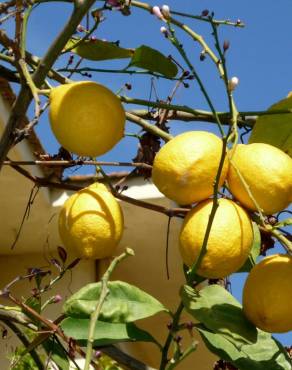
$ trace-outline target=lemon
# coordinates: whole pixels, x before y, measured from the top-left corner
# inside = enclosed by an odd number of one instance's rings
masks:
[[[245,262],[249,254],[253,241],[253,233],[252,224],[246,211],[234,202],[230,200],[222,198],[218,200],[219,206],[216,212],[213,222],[207,245],[207,251],[197,271],[199,275],[209,278],[222,278],[237,271]],[[213,203],[211,199],[200,203],[189,212],[184,221],[180,234],[180,250],[183,261],[189,268],[197,260],[202,246]]]
[[[81,156],[89,156],[94,157],[105,153],[114,147],[123,136],[125,123],[125,112],[118,98],[107,88],[101,85],[91,81],[83,81],[59,86],[51,90],[50,97],[50,109],[49,116],[52,130],[57,139],[62,146],[69,151]]]
[[[231,193],[246,207],[252,210],[257,209],[253,201],[250,197],[240,178],[236,169],[239,171],[249,188],[252,195],[262,210],[266,214],[273,214],[286,208],[289,204],[292,198],[292,159],[285,153],[276,147],[263,143],[254,143],[246,145],[240,144],[236,148],[231,160],[227,179]]]
[[[213,194],[213,187],[218,169],[220,159],[222,151],[222,141],[215,135],[211,133],[203,131],[192,131],[178,135],[163,146],[157,154],[154,161],[152,173],[153,182],[164,195],[182,205],[189,204],[203,200],[209,197]],[[220,185],[221,187],[227,174],[228,166],[228,160],[225,160],[220,179]]]
[[[292,330],[292,283],[292,256],[277,254],[265,258],[251,270],[246,281],[243,292],[243,309],[246,316],[254,325],[263,330],[272,333],[276,332],[280,333]]]
[[[123,215],[119,204],[113,196],[103,184],[96,183],[77,192],[67,199],[62,208],[59,215],[59,233],[62,241],[67,249],[73,248],[81,258],[86,258],[99,259],[111,256],[114,252],[121,238],[123,230]]]

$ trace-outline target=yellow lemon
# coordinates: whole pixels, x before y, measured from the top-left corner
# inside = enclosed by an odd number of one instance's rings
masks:
[[[246,281],[243,292],[243,310],[248,319],[257,327],[267,332],[276,333],[286,332],[292,330],[292,283],[292,256],[277,254],[265,258],[251,270]]]
[[[59,215],[59,235],[67,249],[74,248],[80,257],[87,258],[99,259],[111,256],[114,252],[121,238],[123,230],[123,215],[119,204],[113,196],[103,184],[96,183],[77,192],[67,199],[62,208]]]
[[[197,272],[201,276],[209,278],[222,278],[240,269],[248,257],[253,241],[253,231],[251,222],[249,216],[245,210],[233,201],[221,198],[219,201],[219,206],[216,212],[209,237],[207,247],[207,251]],[[180,234],[180,250],[183,261],[189,268],[197,259],[201,250],[213,202],[210,199],[200,203],[188,213],[184,221]]]
[[[105,153],[111,149],[123,137],[125,122],[125,112],[118,98],[107,88],[94,82],[88,81],[75,82],[77,83],[61,85],[51,90],[50,97],[50,109],[49,116],[52,130],[57,139],[62,146],[69,151],[75,153],[80,156],[89,156],[94,157]]]
[[[252,210],[256,210],[256,206],[245,188],[238,172],[239,172],[248,186],[253,197],[265,214],[272,214],[280,211],[286,208],[292,200],[292,159],[285,153],[276,147],[263,143],[254,143],[246,145],[241,144],[237,146],[231,159],[227,179],[231,193],[246,207]]]
[[[213,194],[213,187],[218,168],[222,150],[222,141],[215,135],[211,133],[203,131],[192,131],[178,135],[163,146],[157,154],[154,161],[152,173],[153,182],[164,195],[182,205],[189,204],[203,200],[209,197]],[[228,160],[226,159],[220,179],[220,185],[221,187],[227,174],[228,166]]]

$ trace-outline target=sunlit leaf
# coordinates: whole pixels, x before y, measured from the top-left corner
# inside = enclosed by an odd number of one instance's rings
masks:
[[[163,54],[156,50],[144,45],[143,45],[136,49],[130,62],[130,66],[135,66],[152,72],[156,72],[169,78],[173,78],[177,75],[178,71],[177,67],[169,58],[164,56]]]
[[[165,307],[157,300],[145,292],[136,287],[121,281],[108,282],[109,295],[108,294],[102,307],[99,319],[101,321],[106,321],[116,323],[122,323],[131,322],[151,316],[162,311],[167,311]],[[88,318],[94,310],[100,297],[101,287],[101,282],[93,283],[87,285],[71,296],[65,303],[63,309],[65,315],[75,317],[84,318]]]
[[[86,40],[79,43],[77,42],[81,39],[73,38],[68,41],[65,49],[71,49],[71,53],[72,51],[81,57],[90,60],[99,61],[103,60],[118,59],[131,58],[134,52],[134,49],[127,49],[119,47],[116,43],[109,42],[101,40],[95,39],[97,40]],[[76,47],[70,48],[75,45],[76,43]]]
[[[269,144],[277,147],[292,156],[292,113],[285,113],[283,114],[276,114],[259,116],[252,131],[249,141],[249,143],[261,142]],[[292,110],[292,96],[291,93],[288,97],[271,106],[267,111],[284,110]]]

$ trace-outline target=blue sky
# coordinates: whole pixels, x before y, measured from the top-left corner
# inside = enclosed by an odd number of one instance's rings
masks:
[[[215,12],[215,18],[236,20],[241,19],[246,25],[245,29],[225,26],[220,27],[221,42],[226,39],[230,41],[230,48],[227,54],[229,76],[238,76],[240,83],[234,95],[238,110],[264,110],[272,104],[285,97],[292,88],[292,49],[291,26],[292,0],[284,0],[280,2],[259,0],[254,2],[239,0],[171,0],[166,3],[173,9],[199,15],[204,8]],[[163,22],[139,9],[134,9],[131,17],[125,17],[116,11],[105,13],[106,18],[95,34],[97,38],[113,41],[119,40],[122,47],[137,47],[143,44],[159,49],[162,53],[177,55],[170,42],[163,37],[159,30]],[[59,3],[48,3],[40,6],[34,11],[31,17],[28,30],[28,49],[36,55],[41,56],[58,33],[71,12],[71,5]],[[199,55],[202,49],[179,30],[177,36],[179,36],[200,74],[217,110],[228,110],[226,95],[223,84],[219,79],[216,69],[210,61],[199,62]],[[94,74],[93,79],[117,92],[127,81],[134,87],[126,95],[148,99],[150,92],[150,79],[141,76],[113,75]],[[181,88],[175,98],[174,103],[188,105],[194,108],[209,109],[196,84],[192,82],[189,89]],[[116,148],[99,159],[128,161],[134,157],[137,149],[137,141],[132,138],[125,138]],[[57,152],[58,145],[50,130],[47,118],[44,114],[37,129],[39,135],[46,149],[51,153]],[[207,23],[184,19],[186,23],[203,36],[212,48],[214,45],[210,27]],[[171,133],[176,134],[184,130],[207,129],[216,132],[216,126],[196,123],[171,123]],[[158,80],[155,84],[160,99],[165,99],[174,85],[170,81]],[[101,68],[118,68],[126,66],[127,60],[110,62],[83,62],[83,66],[97,66]],[[233,278],[233,294],[241,300],[241,288],[244,281],[243,276],[239,274]],[[292,344],[292,333],[276,336],[285,344]],[[132,124],[127,124],[127,133],[140,131]],[[60,60],[55,64],[60,67],[64,64],[64,60]],[[150,5],[163,5],[154,1],[150,1]],[[75,75],[74,79],[78,80],[81,76]],[[93,171],[87,168],[81,172]]]

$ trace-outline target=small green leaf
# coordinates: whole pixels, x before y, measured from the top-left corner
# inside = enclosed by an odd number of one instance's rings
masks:
[[[138,67],[153,72],[157,72],[169,78],[173,78],[177,75],[178,71],[177,66],[168,58],[158,51],[147,46],[143,45],[136,49],[133,55],[129,65]]]
[[[276,114],[259,116],[254,126],[250,137],[249,142],[250,143],[260,142],[269,144],[275,146],[279,148],[288,154],[292,157],[292,113],[286,113],[282,114]],[[292,109],[292,97],[291,92],[288,97],[278,102],[270,107],[267,111],[283,110],[287,110]]]
[[[126,49],[120,47],[114,43],[100,40],[87,40],[77,43],[81,40],[77,38],[73,38],[68,41],[65,49],[71,49],[71,51],[77,54],[81,57],[90,60],[98,61],[105,60],[118,59],[131,58],[134,52],[134,49]],[[74,44],[78,45],[72,49],[70,48],[75,45]]]
[[[94,346],[100,346],[112,344],[123,341],[138,341],[151,342],[156,343],[155,339],[151,335],[145,331],[139,328],[133,323],[121,324],[115,324],[101,321],[97,321],[96,323],[94,335]],[[70,317],[63,320],[61,324],[61,328],[68,337],[72,337],[78,341],[80,345],[85,346],[87,341],[90,321],[90,319],[79,319]]]
[[[261,245],[261,235],[258,227],[256,223],[254,222],[252,223],[253,227],[253,236],[254,234],[253,244],[251,248],[251,251],[246,261],[242,267],[237,271],[240,272],[248,272],[255,266],[256,262],[257,259],[260,253]]]
[[[69,366],[70,366],[67,356],[64,350],[59,343],[52,338],[47,339],[42,345],[47,353],[49,358],[57,365],[60,370],[69,370]]]
[[[240,370],[291,370],[291,362],[284,348],[269,334],[262,331],[258,330],[257,339],[256,343],[238,346],[228,340],[228,338],[223,335],[217,334],[201,325],[196,325],[197,328],[209,350],[220,357],[220,358],[230,362]]]
[[[122,323],[131,322],[151,316],[159,312],[167,310],[158,300],[136,287],[121,281],[108,282],[109,293],[107,296],[102,307],[99,320],[115,323]],[[97,304],[101,290],[101,282],[93,283],[87,285],[71,296],[65,303],[63,309],[65,315],[80,318],[88,318],[94,310]]]

